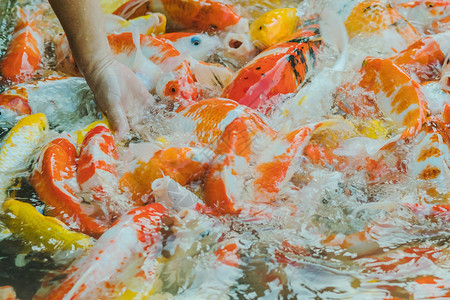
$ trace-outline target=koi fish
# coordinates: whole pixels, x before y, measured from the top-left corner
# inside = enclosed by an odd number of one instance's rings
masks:
[[[282,8],[276,9],[267,12],[262,15],[250,25],[250,35],[256,46],[260,49],[264,49],[274,45],[280,42],[287,37],[295,32],[299,23],[299,18],[296,14],[297,12],[296,8]]]
[[[369,116],[379,116],[380,112],[385,117],[390,119],[401,128],[405,128],[402,134],[403,137],[411,136],[415,134],[419,131],[427,116],[427,109],[425,97],[420,89],[420,85],[415,81],[400,67],[388,59],[367,57],[364,62],[360,72],[362,75],[362,80],[357,84],[363,89],[374,93],[371,95],[365,95],[352,100],[347,96],[345,105],[341,102],[339,105],[345,112],[365,118]]]
[[[152,182],[157,179],[167,175],[183,186],[193,181],[200,179],[205,173],[209,163],[212,158],[212,154],[210,150],[206,149],[186,147],[180,148],[173,147],[157,151],[148,162],[138,161],[135,169],[124,174],[119,181],[119,186],[122,191],[129,194],[133,202],[139,205],[149,202],[152,190]]]
[[[437,79],[440,75],[441,66],[444,64],[445,58],[445,53],[450,52],[450,33],[448,32],[438,34],[422,38],[411,45],[406,49],[394,56],[390,58],[393,62],[404,69],[411,74],[415,74],[420,81],[428,81]]]
[[[80,188],[76,180],[76,158],[77,154],[75,146],[70,141],[71,137],[66,135],[52,141],[42,150],[37,163],[32,173],[30,180],[40,199],[48,206],[48,210],[50,215],[57,218],[62,221],[71,229],[80,231],[94,237],[99,237],[106,229],[104,224],[90,215],[93,211],[93,208],[82,204],[82,199],[75,194],[80,193]]]
[[[318,28],[317,23],[306,27],[297,32],[292,39],[274,46],[265,50],[248,63],[248,64],[237,73],[235,78],[224,90],[221,97],[236,100],[241,104],[253,108],[263,107],[266,113],[270,112],[272,104],[268,101],[271,97],[295,92],[300,85],[305,79],[309,72],[314,66],[321,42],[318,33]]]
[[[48,123],[44,114],[34,114],[23,118],[9,131],[9,132],[2,141],[2,146],[0,150],[0,202],[4,201],[6,197],[6,192],[8,188],[13,182],[18,172],[25,169],[28,165],[33,155],[39,148],[46,137],[48,129]]]
[[[450,29],[450,16],[448,16],[436,21],[435,21],[426,29],[426,33],[431,34],[435,34],[439,33],[448,32]]]
[[[77,260],[64,272],[67,276],[58,287],[52,287],[45,283],[37,293],[34,299],[77,299],[96,298],[119,294],[126,280],[138,276],[142,272],[147,276],[152,276],[151,272],[143,267],[143,263],[152,264],[160,255],[162,246],[164,221],[167,211],[161,204],[156,203],[136,208],[119,218],[115,223],[94,245],[84,256]]]
[[[16,300],[16,293],[13,287],[9,286],[1,286],[0,289],[0,298],[6,300]]]
[[[252,120],[257,124],[265,124],[261,117],[250,109],[237,103],[236,101],[222,98],[209,98],[192,104],[185,107],[180,107],[173,118],[173,131],[186,133],[192,136],[191,142],[201,145],[205,147],[210,147],[214,151],[227,126],[233,122],[237,118],[242,118]],[[273,130],[268,129],[268,134],[273,134]]]
[[[198,87],[200,96],[202,98],[211,98],[211,95],[216,95],[222,91],[224,87],[230,83],[234,76],[234,72],[229,68],[217,63],[204,63],[206,62],[191,60],[190,65],[191,69],[194,76],[194,79]]]
[[[103,124],[98,124],[89,131],[84,138],[78,159],[77,172],[77,179],[85,201],[90,202],[98,203],[108,218],[116,216],[122,212],[127,211],[130,207],[128,200],[118,194],[118,180],[116,167],[118,156],[116,146],[112,134],[108,127]]]
[[[3,80],[8,81],[14,84],[24,82],[33,76],[34,72],[40,68],[41,60],[44,50],[44,43],[39,30],[36,25],[36,21],[32,21],[33,17],[28,15],[23,9],[19,7],[19,20],[14,30],[13,36],[6,53],[0,64],[0,68]]]
[[[94,244],[89,236],[79,233],[67,230],[65,226],[57,219],[50,217],[43,216],[30,204],[15,200],[9,199],[3,203],[3,209],[4,213],[0,219],[4,222],[12,233],[18,236],[26,243],[32,245],[34,250],[38,247],[41,251],[54,253],[61,250],[66,251],[80,249],[86,249]]]
[[[441,194],[444,199],[450,198],[450,191],[448,184],[450,177],[450,167],[449,163],[450,155],[449,137],[445,134],[446,128],[437,122],[429,121],[423,125],[421,133],[416,138],[416,144],[412,150],[412,160],[408,166],[408,170],[411,177],[427,183],[425,187],[427,193],[436,198]]]
[[[396,50],[402,50],[420,38],[419,32],[403,17],[393,8],[389,4],[376,0],[368,0],[359,3],[355,6],[346,20],[345,23],[350,39],[351,39],[358,35],[364,35],[368,36],[378,34],[380,34],[389,38],[389,41],[392,45],[393,36],[397,36],[403,43],[399,45],[395,45],[400,49]]]
[[[121,62],[135,70],[136,74],[143,80],[149,90],[155,90],[160,97],[167,98],[182,103],[188,103],[196,100],[197,96],[197,90],[188,64],[174,47],[165,41],[155,37],[141,35],[134,38],[131,33],[123,33],[116,35],[109,35],[108,38],[111,48],[117,59]],[[135,64],[140,62],[140,66]]]
[[[220,39],[216,36],[211,36],[207,34],[202,33],[175,32],[163,34],[158,36],[158,38],[168,40],[181,54],[186,56],[191,57],[199,61],[207,61],[221,45]]]
[[[450,1],[442,1],[438,0],[430,1],[418,0],[420,1],[412,1],[401,3],[397,3],[392,6],[415,27],[422,30],[433,22],[443,18],[444,17],[448,17],[450,13]]]
[[[228,32],[221,34],[223,42],[222,49],[219,53],[219,55],[223,60],[232,65],[236,68],[239,68],[243,65],[247,63],[257,55],[258,50],[253,43],[249,34],[248,23],[240,22],[233,31]]]
[[[196,1],[168,0],[153,0],[149,2],[151,10],[162,13],[168,17],[168,25],[172,28],[188,29],[202,31],[209,31],[224,30],[231,26],[235,25],[242,19],[236,12],[234,7],[231,2],[227,1],[205,0]]]
[[[256,151],[253,146],[253,139],[260,135],[265,135],[266,130],[270,132],[268,126],[260,119],[251,114],[246,115],[245,111],[241,115],[236,117],[224,130],[215,150],[216,156],[211,165],[205,179],[204,190],[205,196],[204,200],[206,204],[222,214],[239,214],[249,202],[252,197],[246,193],[246,176],[250,167],[252,153]]]

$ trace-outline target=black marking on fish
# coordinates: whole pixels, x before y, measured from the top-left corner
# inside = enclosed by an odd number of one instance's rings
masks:
[[[223,88],[224,86],[220,79],[220,78],[217,77],[215,73],[213,73],[214,77],[214,78],[220,87]]]
[[[299,37],[288,41],[289,44],[289,42],[296,43],[307,43],[310,39],[310,37]]]

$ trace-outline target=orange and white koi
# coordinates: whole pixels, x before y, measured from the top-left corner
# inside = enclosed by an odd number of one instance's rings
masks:
[[[116,57],[119,61],[132,68],[145,84],[149,90],[155,90],[160,97],[170,99],[185,104],[196,100],[198,95],[192,74],[190,70],[188,62],[183,59],[180,54],[174,47],[164,40],[154,37],[142,35],[133,37],[132,33],[123,33],[110,35],[108,37],[111,48]]]
[[[224,130],[215,150],[216,156],[209,169],[205,180],[204,189],[205,197],[204,201],[209,206],[221,213],[239,214],[251,198],[246,189],[246,175],[250,168],[251,159],[252,154],[256,151],[253,145],[254,139],[258,135],[265,135],[266,130],[271,131],[265,123],[251,114],[246,115],[244,110],[242,115],[235,118]]]
[[[76,299],[97,298],[118,295],[125,286],[124,282],[142,273],[149,281],[154,274],[150,267],[161,254],[163,237],[164,219],[167,213],[165,208],[161,204],[155,203],[134,209],[120,217],[116,222],[95,244],[88,252],[65,271],[67,276],[59,286],[55,288],[48,286],[45,282],[40,291],[36,294],[35,299]]]
[[[12,184],[15,178],[20,171],[24,171],[27,167],[33,155],[39,148],[46,137],[48,130],[48,124],[47,119],[44,114],[34,114],[23,118],[11,129],[2,141],[0,152],[0,202],[5,201],[7,188]]]
[[[0,68],[3,80],[11,82],[15,84],[23,82],[31,78],[36,71],[40,68],[41,60],[44,50],[44,43],[35,20],[34,22],[32,16],[27,14],[22,8],[19,8],[19,20],[14,30],[13,36],[6,54],[0,63]]]
[[[51,142],[42,150],[37,163],[31,176],[31,182],[39,197],[48,207],[49,214],[63,221],[69,228],[80,231],[94,237],[99,237],[106,229],[105,225],[90,215],[93,209],[90,207],[82,205],[82,199],[76,195],[80,190],[76,178],[76,158],[77,154],[75,146],[70,141],[70,137],[67,135],[56,139]]]
[[[427,183],[428,192],[435,198],[440,194],[447,200],[450,196],[450,190],[448,183],[450,180],[450,144],[449,137],[446,133],[446,129],[441,123],[430,120],[424,124],[421,132],[416,138],[416,144],[412,150],[412,160],[408,166],[408,170],[411,177]]]
[[[424,204],[407,204],[406,206],[410,208],[412,211],[418,215],[423,216],[428,218],[432,218],[440,220],[442,220],[445,222],[450,222],[450,205],[448,204],[431,204],[428,203]]]
[[[420,81],[428,81],[437,79],[440,74],[441,68],[444,63],[446,53],[449,53],[450,49],[450,33],[448,32],[438,34],[424,37],[411,45],[406,49],[394,56],[390,58],[393,62],[404,69],[411,74],[415,74]]]
[[[202,33],[175,32],[163,34],[158,36],[158,38],[169,40],[172,45],[182,54],[200,61],[206,61],[213,55],[215,50],[221,46],[221,40],[216,36],[211,36],[207,34]]]
[[[186,1],[180,0],[153,0],[149,2],[151,10],[165,14],[168,18],[168,23],[169,27],[174,28],[186,29],[204,31],[209,31],[224,30],[231,26],[235,25],[242,19],[236,12],[235,8],[230,1],[205,0],[195,1],[190,0]]]
[[[191,143],[198,144],[208,147],[214,150],[217,146],[217,143],[222,136],[227,126],[233,122],[237,118],[253,119],[256,124],[265,124],[260,116],[247,107],[238,104],[236,101],[222,98],[211,98],[196,102],[188,106],[179,108],[172,120],[173,128],[174,132],[186,133],[189,135]]]
[[[405,137],[413,135],[419,131],[427,116],[427,109],[425,97],[420,89],[420,85],[415,81],[400,67],[388,59],[367,57],[363,63],[363,66],[360,71],[362,78],[358,84],[363,89],[371,92],[355,100],[348,96],[345,100],[346,103],[340,102],[341,109],[348,113],[362,117],[373,117],[381,114],[385,117],[390,119],[401,128],[405,129],[401,135]]]
[[[89,202],[95,201],[104,211],[106,216],[113,217],[126,211],[130,206],[124,198],[119,196],[118,180],[116,167],[118,156],[116,146],[111,132],[107,126],[103,124],[98,124],[87,133],[83,141],[78,159],[77,172],[77,179],[84,199]]]
[[[155,180],[164,176],[168,176],[183,186],[193,181],[200,179],[205,173],[212,158],[212,154],[211,150],[200,148],[187,147],[179,148],[173,147],[157,151],[148,162],[141,161],[137,161],[136,166],[132,171],[127,172],[120,178],[119,183],[120,188],[124,193],[129,194],[133,202],[137,205],[141,205],[148,202],[152,192],[152,182]]]
[[[450,29],[450,15],[448,16],[443,18],[439,20],[435,21],[426,29],[426,33],[431,34],[435,34],[439,33],[448,32]]]
[[[295,92],[305,79],[309,72],[314,66],[321,42],[318,32],[318,25],[314,24],[306,27],[297,32],[292,39],[269,48],[265,50],[248,63],[248,64],[237,73],[235,78],[224,90],[221,97],[236,100],[241,104],[253,108],[264,107],[267,114],[271,108],[270,98],[276,96]]]
[[[13,287],[11,286],[1,286],[0,289],[0,298],[6,300],[16,300],[16,293]]]
[[[411,44],[420,38],[420,34],[409,22],[387,3],[377,0],[368,0],[359,3],[354,7],[345,23],[350,39],[351,39],[358,35],[368,36],[377,35],[383,35],[392,46],[392,40],[398,40],[404,42],[394,46],[398,52],[406,48],[406,46]],[[397,39],[393,39],[393,35],[399,38]]]
[[[412,1],[394,4],[393,7],[404,17],[416,28],[422,30],[433,22],[443,18],[449,16],[450,12],[450,1],[444,0],[434,0],[430,1],[422,0]]]

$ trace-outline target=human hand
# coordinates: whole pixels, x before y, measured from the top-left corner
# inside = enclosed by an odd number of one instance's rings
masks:
[[[155,103],[154,98],[131,70],[111,57],[107,57],[95,64],[94,66],[84,73],[87,82],[94,94],[96,103],[99,107],[107,116],[109,121],[116,132],[116,136],[121,140],[130,129],[130,125],[137,124],[143,116],[143,112]]]

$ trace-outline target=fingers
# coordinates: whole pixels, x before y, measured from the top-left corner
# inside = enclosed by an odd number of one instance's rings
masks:
[[[123,139],[130,129],[127,118],[125,113],[120,105],[115,105],[117,106],[110,107],[108,111],[106,111],[107,116],[109,121],[115,132],[116,137],[120,140],[121,139]]]

